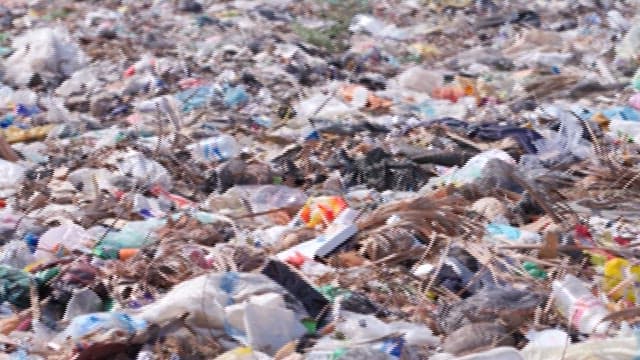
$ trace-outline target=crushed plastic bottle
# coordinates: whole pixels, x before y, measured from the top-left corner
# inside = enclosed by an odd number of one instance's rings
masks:
[[[230,135],[223,134],[218,136],[203,140],[197,143],[188,146],[194,159],[205,162],[216,161],[222,161],[231,159],[238,155],[240,151],[239,145],[236,139]]]

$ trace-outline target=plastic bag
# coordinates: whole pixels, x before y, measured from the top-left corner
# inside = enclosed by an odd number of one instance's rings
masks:
[[[17,85],[26,85],[31,79],[34,74],[38,74],[43,78],[49,80],[70,76],[75,71],[85,66],[87,62],[87,57],[81,49],[73,40],[67,30],[63,28],[40,28],[29,31],[14,39],[12,46],[15,51],[7,60],[5,65],[7,70],[6,79]]]
[[[388,24],[369,15],[361,14],[357,14],[354,18],[350,27],[349,30],[354,32],[361,31],[365,31],[376,37],[383,38],[387,38],[395,40],[402,40],[407,38],[408,34],[406,31],[397,27],[393,24]]]
[[[0,174],[3,174],[0,177],[0,198],[5,198],[11,196],[16,193],[25,173],[25,168],[19,164],[0,159]]]
[[[439,177],[435,177],[429,180],[427,187],[430,187],[442,184],[464,184],[472,182],[482,176],[483,170],[489,161],[493,159],[501,160],[512,164],[516,163],[509,154],[502,150],[492,149],[479,154],[470,159],[463,168],[454,167],[445,174]]]
[[[210,200],[210,206],[217,211],[224,209],[229,210],[234,210],[242,213],[243,205],[241,200],[245,199],[248,203],[250,207],[250,211],[256,213],[287,207],[293,207],[297,206],[302,207],[307,199],[307,195],[302,190],[282,185],[237,185],[228,190],[224,195],[215,197]]]
[[[569,344],[568,346],[552,347],[527,347],[521,351],[525,360],[581,360],[585,359],[604,360],[632,360],[637,358],[638,348],[638,336],[629,336],[623,337],[603,339],[593,339],[575,344]]]
[[[167,170],[158,162],[147,158],[142,154],[134,152],[125,157],[118,165],[119,169],[122,174],[129,174],[140,183],[144,186],[149,186],[159,185],[165,190],[171,188],[171,178]]]
[[[638,54],[638,49],[640,49],[640,25],[638,24],[638,20],[637,18],[632,21],[633,26],[630,28],[622,40],[618,44],[615,49],[616,57],[617,60],[630,61],[634,61]]]
[[[262,274],[238,273],[214,273],[197,277],[174,286],[164,297],[152,304],[147,305],[141,309],[140,318],[153,323],[162,323],[178,317],[186,312],[191,313],[190,322],[199,327],[223,329],[225,325],[225,316],[224,307],[243,301],[255,294],[273,293],[286,294],[284,289]]]
[[[294,106],[297,116],[295,122],[289,122],[288,126],[296,128],[299,128],[307,125],[306,120],[312,117],[325,118],[332,119],[337,117],[355,112],[357,109],[346,104],[335,97],[332,98],[328,95],[318,93],[302,101]]]
[[[459,357],[453,355],[447,354],[438,354],[433,356],[428,359],[431,360],[526,360],[530,359],[525,357],[516,349],[511,347],[499,347],[494,349],[493,349],[482,352]]]
[[[565,156],[569,153],[581,159],[585,158],[592,154],[592,148],[586,140],[582,139],[583,129],[579,119],[573,116],[570,112],[556,106],[551,106],[544,109],[545,113],[551,116],[556,117],[560,120],[560,129],[556,132],[549,132],[547,138],[536,141],[535,145],[540,158],[545,159],[556,158],[561,156]]]
[[[65,97],[81,94],[85,92],[92,92],[101,85],[101,84],[96,75],[96,69],[91,67],[87,67],[74,72],[70,78],[61,83],[59,87],[55,91],[57,95]]]
[[[0,264],[11,266],[17,268],[23,268],[28,265],[36,261],[28,246],[24,241],[18,240],[14,240],[9,242],[2,247],[2,251],[0,251]]]
[[[94,238],[84,228],[69,221],[59,226],[50,229],[41,235],[37,249],[34,255],[37,259],[46,260],[53,259],[60,252],[64,253],[67,250],[88,250],[92,245]]]
[[[215,358],[215,360],[269,360],[273,358],[261,352],[255,351],[249,347],[240,347],[229,351]]]
[[[307,331],[299,321],[308,316],[300,305],[293,303],[285,307],[284,296],[287,292],[264,275],[259,274],[231,272],[205,275],[180,283],[158,301],[142,308],[139,317],[149,322],[159,324],[173,319],[187,312],[191,315],[187,320],[192,326],[222,331],[239,341],[263,351],[273,354],[286,343],[303,335]]]
[[[79,290],[75,290],[68,303],[66,309],[63,319],[64,320],[72,319],[78,316],[99,311],[102,306],[102,300],[91,290],[86,288]]]
[[[61,334],[62,340],[69,335],[72,339],[77,340],[93,333],[102,332],[116,329],[121,330],[129,334],[133,334],[138,331],[146,328],[147,324],[145,321],[123,313],[113,312],[98,312],[85,315],[81,315],[73,318],[70,324]]]

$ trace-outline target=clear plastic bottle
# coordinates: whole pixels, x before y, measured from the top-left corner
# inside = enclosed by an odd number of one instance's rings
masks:
[[[611,323],[607,321],[601,321],[610,313],[605,306],[597,297],[592,294],[588,287],[584,282],[572,275],[568,274],[562,281],[556,280],[553,283],[553,297],[556,305],[560,313],[571,321],[571,325],[583,333],[589,334],[593,333],[604,334]]]
[[[240,153],[240,147],[235,138],[229,135],[224,134],[216,137],[209,138],[189,146],[189,151],[190,149],[194,159],[207,162],[213,160],[218,161],[227,160],[234,157]]]

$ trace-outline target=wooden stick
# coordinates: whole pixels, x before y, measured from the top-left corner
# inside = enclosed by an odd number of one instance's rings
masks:
[[[15,162],[19,161],[20,159],[17,154],[11,147],[10,145],[2,134],[0,134],[0,157],[1,157],[8,161]]]

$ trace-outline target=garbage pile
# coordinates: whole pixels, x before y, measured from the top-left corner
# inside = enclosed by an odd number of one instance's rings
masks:
[[[67,1],[15,0],[0,3],[0,351],[2,359],[103,359],[332,360],[341,359],[522,360],[637,359],[639,349],[640,283],[640,2],[615,0],[479,1],[455,0],[172,0]]]

